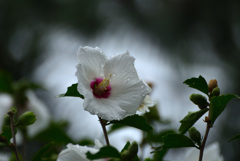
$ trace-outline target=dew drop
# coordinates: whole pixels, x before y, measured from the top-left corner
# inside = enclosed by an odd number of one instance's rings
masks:
[[[141,88],[145,87],[143,86],[142,84]]]
[[[115,74],[111,75],[114,77],[117,75]]]

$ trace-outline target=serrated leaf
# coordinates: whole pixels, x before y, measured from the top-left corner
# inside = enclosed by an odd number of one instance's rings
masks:
[[[223,95],[212,97],[210,101],[210,108],[209,113],[211,121],[211,125],[213,125],[215,121],[218,117],[223,111],[227,105],[229,101],[233,98],[236,98],[240,99],[240,97],[236,95],[232,94],[225,94],[227,95]]]
[[[66,93],[65,94],[61,94],[56,97],[64,97],[68,96],[73,97],[79,97],[83,99],[84,99],[84,96],[79,93],[77,89],[78,84],[76,83],[77,84],[73,84],[69,87],[68,88]]]
[[[86,153],[87,158],[91,160],[105,158],[119,158],[120,160],[121,156],[117,149],[111,146],[105,146],[101,148],[97,153],[93,154],[92,154],[89,152]]]
[[[138,129],[148,132],[152,130],[152,127],[147,123],[145,118],[143,116],[135,115],[131,115],[133,116],[129,116],[125,118],[122,120],[118,120],[110,121],[110,124],[121,124],[126,125],[137,128]]]
[[[198,78],[193,77],[193,78],[185,80],[183,83],[188,85],[190,87],[198,90],[208,95],[208,85],[205,79],[200,75]]]
[[[193,126],[195,122],[199,120],[208,110],[208,108],[204,108],[204,109],[194,112],[189,112],[188,115],[187,115],[180,121],[181,125],[179,129],[178,130],[180,134],[184,134]]]
[[[190,147],[197,147],[193,142],[191,139],[186,136],[182,134],[169,134],[165,136],[163,136],[164,146],[163,144],[163,149],[175,148]]]
[[[229,140],[227,141],[230,142],[234,140],[240,140],[240,134],[237,135],[233,137]]]

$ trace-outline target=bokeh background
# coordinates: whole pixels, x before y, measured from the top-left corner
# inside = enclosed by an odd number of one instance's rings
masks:
[[[98,46],[109,56],[127,51],[136,58],[135,65],[140,77],[144,80],[153,84],[152,98],[158,105],[161,117],[172,121],[169,126],[176,129],[180,126],[179,121],[190,111],[197,110],[188,98],[191,93],[196,92],[182,83],[185,79],[202,75],[206,80],[217,79],[222,93],[234,93],[240,95],[240,14],[240,1],[233,0],[225,1],[216,1],[198,0],[194,1],[186,0],[117,0],[113,1],[103,0],[40,0],[23,0],[19,1],[9,0],[0,0],[0,70],[11,74],[14,81],[25,79],[41,84],[45,89],[37,90],[36,94],[47,106],[51,115],[54,120],[66,120],[70,123],[67,132],[73,139],[90,138],[99,138],[104,142],[100,126],[96,116],[91,115],[82,109],[82,100],[74,98],[56,98],[55,96],[65,92],[68,86],[78,81],[75,75],[77,61],[76,54],[79,46]],[[227,161],[235,161],[239,160],[240,141],[227,142],[231,137],[240,132],[240,109],[238,100],[233,100],[217,121],[209,136],[208,143],[218,141],[221,147],[221,153]],[[126,140],[138,140],[141,136],[137,130],[130,129],[109,135],[111,143],[121,149]],[[174,156],[174,150],[165,157],[171,160],[181,160],[180,154]],[[201,121],[198,126],[200,130],[204,131],[204,125]]]

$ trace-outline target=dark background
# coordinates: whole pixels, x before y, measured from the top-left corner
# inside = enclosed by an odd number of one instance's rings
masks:
[[[43,37],[55,28],[67,28],[76,34],[88,40],[94,37],[106,28],[110,23],[120,27],[125,24],[133,25],[137,29],[152,38],[155,46],[161,46],[166,52],[166,57],[179,60],[181,63],[190,67],[195,64],[214,66],[218,67],[225,72],[223,76],[230,80],[229,84],[224,84],[227,90],[223,93],[234,93],[240,95],[240,62],[240,1],[234,0],[225,1],[221,0],[217,1],[199,0],[150,0],[146,1],[142,0],[120,0],[112,1],[104,0],[100,1],[96,0],[71,0],[67,1],[59,0],[23,0],[19,1],[9,0],[0,0],[0,70],[8,72],[12,74],[14,80],[19,80],[23,78],[31,80],[36,68],[43,61],[42,58],[47,50],[43,44]],[[240,133],[239,101],[232,101],[219,122],[218,128],[219,132],[218,141],[220,140],[221,148],[221,152],[227,161],[239,161],[240,141],[226,142],[234,135]],[[196,48],[196,44],[204,50],[200,55]]]

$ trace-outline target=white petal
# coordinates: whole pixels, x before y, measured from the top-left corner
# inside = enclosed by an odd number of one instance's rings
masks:
[[[7,114],[8,111],[11,107],[13,103],[13,100],[11,96],[7,94],[0,94],[0,109],[1,107],[0,114],[0,133],[1,133],[3,121],[4,119],[4,115]]]
[[[102,144],[98,139],[95,139],[94,142],[95,144],[94,148],[99,149],[104,146]]]
[[[149,95],[146,95],[146,96],[143,101],[141,105],[139,106],[138,111],[143,112],[149,112],[149,107],[153,107],[155,103],[154,103]]]
[[[85,97],[84,102],[84,104],[83,105],[85,110],[90,112],[91,114],[96,115],[97,115],[103,119],[111,121],[112,120],[117,120],[122,119],[125,115],[125,110],[121,109],[118,105],[118,102],[114,102],[114,101],[108,98],[106,99],[99,99],[94,97],[92,93],[90,93]]]
[[[36,116],[37,119],[35,123],[34,124],[27,127],[28,131],[28,133],[31,137],[38,133],[39,132],[47,127],[50,121],[51,117],[47,107],[45,105],[42,101],[38,99],[34,93],[35,92],[29,91],[28,90],[26,94],[28,98],[28,100],[29,100],[27,105],[29,109],[29,110],[33,111]]]
[[[84,95],[86,98],[85,94],[86,96],[87,91],[90,91],[91,90],[90,87],[91,80],[88,80],[86,75],[81,64],[79,64],[76,66],[77,70],[76,75],[78,79],[78,83],[77,90],[78,90],[80,94]]]
[[[96,48],[86,47],[88,46],[85,47],[80,47],[77,54],[78,59],[79,63],[76,67],[77,68],[76,75],[78,79],[78,90],[81,94],[85,95],[86,91],[84,90],[90,90],[90,82],[96,78],[103,77],[103,68],[105,63],[107,59],[105,55],[103,54],[101,49],[97,47]]]
[[[110,97],[107,99],[111,99],[113,101],[117,102],[118,106],[124,110],[126,111],[125,115],[124,117],[135,114],[138,108],[147,94],[151,92],[150,86],[149,88],[148,85],[138,78],[137,72],[134,66],[134,61],[135,59],[126,52],[126,53],[118,55],[112,58],[108,61],[107,62],[104,68],[104,73],[106,74],[110,73],[112,74],[111,85],[112,89]]]
[[[103,76],[103,70],[104,64],[105,64],[107,60],[106,56],[105,56],[100,48],[96,47],[97,48],[85,47],[80,47],[77,54],[78,60],[80,62],[78,63],[82,65],[84,73],[86,74],[87,79],[91,81],[95,78],[98,77]]]
[[[77,160],[82,161],[90,161],[86,158],[86,154],[88,151],[92,153],[96,153],[98,150],[99,149],[89,148],[90,147],[76,145],[68,144],[67,147],[67,149],[63,150],[59,155],[57,161],[79,161]]]
[[[130,56],[128,52],[125,52],[127,53],[120,54],[113,57],[107,61],[104,67],[104,73],[106,77],[110,72],[112,75],[112,79],[111,85],[114,86],[115,86],[116,83],[117,85],[127,83],[125,82],[131,83],[129,82],[134,82],[139,81],[139,80],[136,69],[135,70],[134,64],[135,58],[131,56]],[[121,82],[122,81],[124,82]]]

